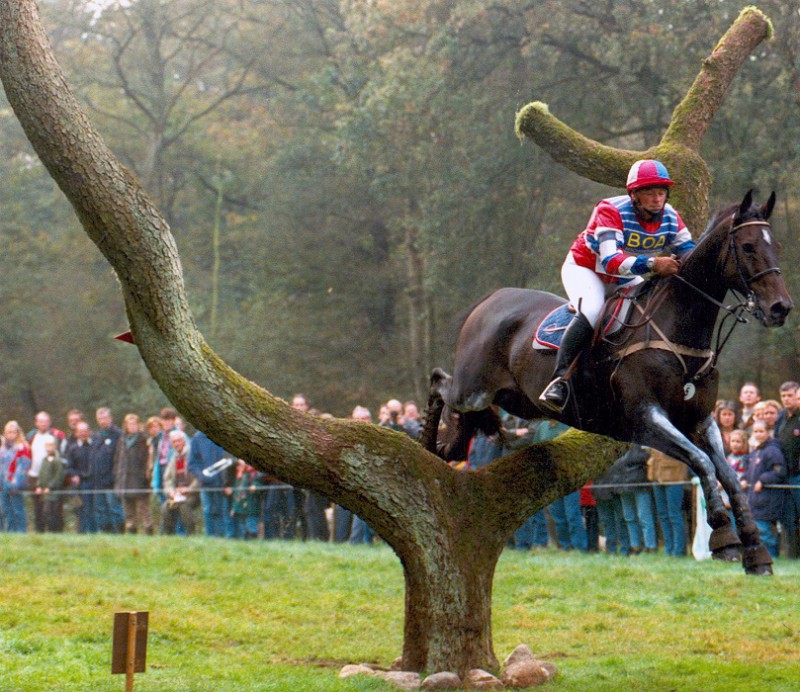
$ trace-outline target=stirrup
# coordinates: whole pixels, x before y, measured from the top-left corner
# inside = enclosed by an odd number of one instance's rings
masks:
[[[569,397],[569,383],[560,376],[558,376],[551,381],[542,392],[538,398],[542,408],[554,413],[559,413],[563,412]]]

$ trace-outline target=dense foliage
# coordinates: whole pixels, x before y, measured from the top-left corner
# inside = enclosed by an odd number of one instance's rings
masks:
[[[107,4],[102,11],[82,0],[45,0],[41,10],[67,77],[108,143],[156,200],[177,238],[197,322],[214,348],[239,371],[280,395],[304,390],[318,407],[345,416],[356,402],[371,405],[390,396],[420,397],[431,366],[450,366],[454,322],[465,307],[494,287],[516,284],[561,292],[557,267],[597,199],[611,191],[576,177],[513,135],[514,112],[530,100],[542,100],[569,125],[607,144],[640,149],[656,143],[706,55],[746,3],[712,0],[641,2],[582,2],[293,0],[143,0]],[[3,318],[0,322],[0,411],[27,421],[39,407],[59,414],[71,406],[150,410],[165,402],[132,348],[110,338],[127,324],[113,275],[30,150],[8,106],[0,109],[0,199],[5,252],[0,257]],[[796,233],[800,128],[800,1],[761,3],[775,25],[775,39],[762,45],[737,79],[705,142],[703,153],[715,177],[712,208],[740,198],[748,187],[780,194],[773,224],[784,245],[783,264],[792,295],[798,296]],[[722,358],[723,392],[730,396],[743,379],[755,379],[773,393],[781,380],[797,377],[796,316],[780,331],[740,328]]]

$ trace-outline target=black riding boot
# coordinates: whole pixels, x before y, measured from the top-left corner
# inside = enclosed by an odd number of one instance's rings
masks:
[[[562,379],[570,365],[592,336],[594,329],[583,314],[578,314],[572,320],[564,332],[557,356],[556,366],[553,374],[554,378],[539,397],[541,407],[556,413],[560,413],[566,405],[569,392],[567,382]]]

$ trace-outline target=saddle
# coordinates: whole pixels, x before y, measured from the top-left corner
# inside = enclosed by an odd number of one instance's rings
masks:
[[[570,303],[565,303],[548,313],[536,329],[532,345],[534,349],[558,351],[564,332],[578,310]],[[634,300],[639,294],[643,283],[638,285],[622,289],[607,301],[600,322],[600,332],[604,337],[611,335],[620,330],[629,317],[634,304]]]

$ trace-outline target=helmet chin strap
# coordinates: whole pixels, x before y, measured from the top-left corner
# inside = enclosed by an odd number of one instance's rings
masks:
[[[631,193],[631,198],[637,215],[647,222],[651,222],[659,218],[663,212],[663,208],[657,212],[652,212],[644,208],[637,196],[633,193]]]

